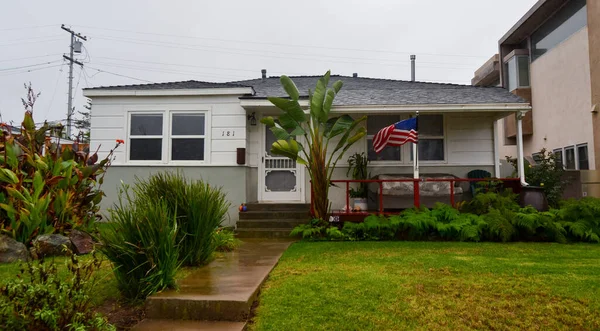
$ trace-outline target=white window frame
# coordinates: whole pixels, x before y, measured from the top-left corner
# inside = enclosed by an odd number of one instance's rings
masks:
[[[570,145],[563,147],[563,156],[564,158],[562,164],[563,162],[563,168],[566,170],[578,170],[578,164],[577,153],[575,145]],[[566,161],[567,150],[570,150],[568,149],[573,149],[574,164],[574,168],[573,169],[569,169],[566,167],[567,159]]]
[[[211,112],[209,108],[200,109],[190,108],[183,105],[180,107],[170,107],[167,111],[166,107],[154,106],[147,106],[126,110],[126,120],[125,127],[126,133],[125,154],[125,163],[129,165],[172,165],[176,166],[195,165],[209,165],[211,152]],[[204,136],[175,136],[179,138],[204,138],[204,160],[171,160],[172,132],[172,114],[203,114],[205,117],[205,124]],[[141,136],[145,138],[162,138],[161,153],[161,160],[130,160],[130,144],[131,138],[139,138],[140,136],[131,135],[130,127],[132,115],[156,115],[160,113],[163,117],[163,132],[162,136]]]
[[[420,160],[418,164],[429,165],[434,165],[447,164],[448,156],[448,132],[447,123],[448,123],[446,114],[441,114],[438,113],[434,114],[423,114],[420,116],[435,115],[442,115],[443,136],[424,136],[419,133],[419,140],[424,139],[443,139],[444,160]],[[369,163],[375,166],[384,166],[413,165],[413,161],[411,159],[412,143],[407,143],[401,146],[401,160],[373,160]],[[367,123],[369,116],[399,116],[400,120],[410,119],[409,114],[383,114],[379,113],[377,114],[367,114]],[[376,135],[367,135],[365,141],[365,151],[368,152],[369,148],[369,144],[368,140],[374,137]]]
[[[174,164],[204,163],[207,157],[207,132],[210,128],[207,127],[207,123],[208,119],[206,113],[201,111],[190,111],[179,110],[175,111],[170,111],[169,114],[168,149],[168,156],[167,154],[169,164]],[[204,156],[203,160],[172,160],[172,143],[173,139],[203,139],[204,143]],[[196,115],[204,115],[204,135],[173,135],[172,131],[173,115],[179,115],[177,114]]]
[[[579,148],[582,147],[586,147],[587,151],[588,161],[588,170],[589,168],[589,161],[590,163],[589,156],[589,147],[587,143],[581,143],[583,144],[579,144],[575,145],[575,160],[576,170],[582,170],[580,169],[579,158]]]

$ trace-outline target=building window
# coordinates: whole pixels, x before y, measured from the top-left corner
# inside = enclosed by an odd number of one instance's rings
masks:
[[[576,168],[575,153],[575,149],[572,145],[571,147],[565,147],[564,152],[565,159],[564,160],[564,165],[565,169],[570,170],[575,170]]]
[[[443,115],[420,115],[418,121],[418,128],[419,140],[418,145],[419,161],[445,161],[445,147],[444,124],[444,120]],[[410,148],[411,154],[410,159],[413,160],[412,148]]]
[[[201,112],[159,112],[149,113],[131,113],[129,120],[129,141],[128,148],[130,161],[203,161],[205,157],[206,133],[206,114]]]
[[[402,159],[401,147],[386,146],[378,155],[373,148],[373,137],[382,129],[401,120],[400,115],[374,115],[372,116],[368,116],[367,121],[367,143],[368,159],[371,161],[401,161]]]
[[[525,55],[515,55],[508,60],[505,64],[507,79],[507,87],[510,92],[518,88],[526,88],[530,86],[529,75],[529,57]]]
[[[162,160],[163,130],[163,114],[132,114],[130,118],[129,147],[129,160]]]
[[[562,165],[563,161],[562,163],[563,157],[563,153],[562,149],[554,149],[553,151],[555,158],[555,162],[560,165]]]
[[[589,169],[588,149],[587,144],[577,145],[577,159],[578,169],[581,170],[589,170]]]
[[[536,31],[531,36],[532,52],[534,61],[551,49],[587,25],[587,15],[586,0],[570,0]]]
[[[171,160],[179,161],[186,160],[193,160],[195,161],[204,160],[205,134],[205,114],[187,113],[172,113],[171,130]]]

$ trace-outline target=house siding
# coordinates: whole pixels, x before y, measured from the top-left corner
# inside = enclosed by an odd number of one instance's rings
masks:
[[[99,149],[100,155],[106,155],[115,144],[115,139],[126,139],[128,134],[126,125],[129,111],[192,110],[208,111],[210,116],[207,120],[206,134],[209,140],[205,149],[210,152],[205,157],[204,164],[225,166],[236,165],[236,148],[246,148],[246,111],[240,106],[238,96],[178,96],[176,97],[94,97],[91,115],[91,150]],[[115,151],[115,159],[113,164],[118,165],[128,164],[126,152],[128,146],[122,146]],[[227,136],[228,131],[236,133]]]
[[[149,166],[126,166],[112,165],[106,173],[102,187],[106,195],[101,204],[101,210],[106,219],[110,220],[108,209],[118,201],[119,189],[123,183],[130,185],[134,183],[136,177],[141,178],[147,178],[153,174],[164,171],[175,172],[179,172],[191,180],[196,180],[200,179],[207,182],[211,185],[222,189],[231,205],[223,223],[224,226],[235,226],[238,219],[238,207],[240,203],[247,201],[246,194],[246,167],[229,167],[225,166],[213,167],[177,167],[161,166],[157,167]]]

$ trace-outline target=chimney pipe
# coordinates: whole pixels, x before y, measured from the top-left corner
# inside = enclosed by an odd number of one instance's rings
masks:
[[[353,73],[352,77],[355,78],[359,77],[358,76],[358,73]]]
[[[411,82],[415,82],[415,65],[416,55],[410,55],[411,65]]]
[[[261,69],[262,81],[266,81],[267,77],[267,70],[265,69]]]

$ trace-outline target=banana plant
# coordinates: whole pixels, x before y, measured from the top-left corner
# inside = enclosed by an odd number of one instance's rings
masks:
[[[277,120],[272,117],[266,117],[261,120],[273,133],[277,139],[271,147],[271,154],[287,157],[305,166],[310,177],[313,202],[313,217],[325,224],[330,207],[330,202],[328,197],[332,175],[337,163],[351,146],[366,135],[366,129],[358,124],[366,119],[366,115],[356,120],[349,115],[331,116],[332,105],[343,84],[339,79],[329,88],[330,70],[325,75],[318,80],[314,91],[309,90],[309,113],[304,112],[299,102],[300,94],[294,82],[286,75],[281,76],[280,81],[289,98],[269,97],[268,100],[282,112]],[[337,138],[337,142],[333,143],[332,138]]]

